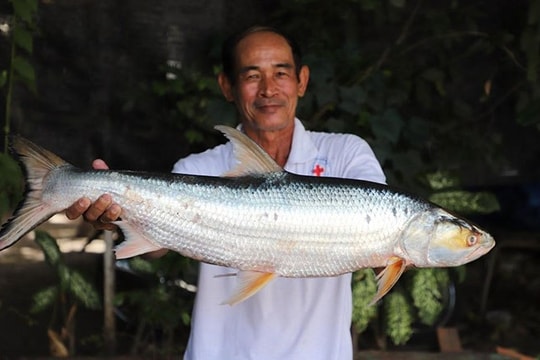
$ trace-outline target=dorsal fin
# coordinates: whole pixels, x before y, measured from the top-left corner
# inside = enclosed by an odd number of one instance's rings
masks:
[[[214,128],[220,131],[232,142],[234,155],[238,163],[232,170],[224,174],[223,176],[233,177],[237,176],[270,173],[283,171],[283,169],[256,143],[242,132],[234,128],[223,125],[218,125]]]

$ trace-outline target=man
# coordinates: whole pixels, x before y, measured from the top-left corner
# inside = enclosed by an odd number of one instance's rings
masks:
[[[185,359],[353,359],[350,331],[352,304],[351,274],[330,278],[291,279],[277,278],[252,297],[234,306],[220,305],[235,290],[236,278],[218,276],[231,273],[231,269],[201,263],[197,294],[193,313],[192,330],[185,355]],[[301,63],[300,51],[294,41],[276,29],[264,27],[253,27],[233,36],[226,41],[223,48],[223,73],[219,74],[218,81],[225,98],[236,105],[240,121],[239,128],[262,147],[278,164],[290,172],[307,175],[355,178],[379,182],[386,181],[381,168],[368,144],[357,136],[309,132],[296,117],[297,102],[305,93],[309,79],[309,68]],[[218,176],[236,166],[230,142],[201,153],[189,156],[176,162],[173,172]],[[84,213],[87,220],[106,223],[119,217],[122,211],[109,195],[104,195],[93,204],[87,199],[82,199],[67,210],[68,217],[73,219]],[[94,168],[107,168],[103,162],[94,162]]]

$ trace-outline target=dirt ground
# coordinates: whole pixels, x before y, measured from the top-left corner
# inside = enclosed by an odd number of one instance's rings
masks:
[[[466,352],[495,354],[498,348],[510,349],[533,358],[540,356],[540,251],[540,234],[499,234],[496,250],[489,255],[469,265],[465,282],[458,285],[456,309],[445,326],[457,328],[462,346]],[[30,239],[25,239],[2,253],[0,257],[0,333],[2,337],[0,344],[0,359],[18,359],[50,356],[50,350],[47,329],[51,323],[52,314],[48,311],[38,314],[29,314],[32,296],[39,290],[56,282],[52,269],[43,260],[37,247]],[[88,252],[80,253],[85,240],[62,240],[62,238],[72,239],[76,232],[71,224],[67,230],[65,226],[52,224],[48,230],[68,232],[59,234],[61,248],[69,265],[81,270],[87,277],[102,278],[102,249],[99,244]],[[77,356],[100,356],[102,352],[103,313],[78,308],[75,325]],[[434,329],[419,329],[409,344],[398,348],[392,347],[388,351],[439,351]],[[117,351],[118,356],[128,354],[135,330],[123,328],[120,323]],[[367,350],[377,350],[368,334],[360,335],[359,344]],[[52,328],[58,328],[58,324],[52,324]]]

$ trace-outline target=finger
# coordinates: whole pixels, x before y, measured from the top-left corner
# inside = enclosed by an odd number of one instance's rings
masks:
[[[107,208],[107,209],[99,219],[101,223],[106,223],[110,222],[115,221],[120,217],[122,209],[121,208],[118,204],[114,203],[113,202],[109,208]]]
[[[86,220],[92,222],[98,220],[111,205],[112,203],[112,197],[108,194],[104,194],[99,197],[87,210],[84,215]]]
[[[65,214],[68,219],[73,220],[77,218],[83,214],[90,206],[91,204],[91,200],[87,198],[81,198],[76,202],[66,209]]]
[[[95,229],[100,230],[109,230],[113,231],[117,230],[118,227],[115,224],[111,223],[103,223],[99,221],[98,222],[94,222],[92,223]]]
[[[109,168],[107,164],[101,159],[95,159],[92,163],[92,167],[96,170],[108,170]]]

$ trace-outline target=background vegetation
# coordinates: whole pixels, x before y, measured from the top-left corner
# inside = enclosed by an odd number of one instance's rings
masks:
[[[105,157],[112,167],[168,171],[177,158],[224,141],[212,130],[214,124],[235,124],[234,109],[223,100],[214,78],[219,70],[219,47],[226,33],[255,21],[279,26],[294,35],[302,45],[305,62],[311,67],[311,79],[307,96],[300,103],[299,115],[309,129],[359,134],[371,144],[386,173],[389,184],[404,187],[465,215],[498,211],[498,201],[489,193],[477,189],[511,183],[537,182],[540,172],[536,163],[540,152],[538,144],[539,116],[540,0],[496,1],[350,0],[335,2],[305,0],[232,3],[245,10],[244,14],[231,13],[231,5],[222,5],[226,13],[221,21],[190,37],[187,28],[201,26],[184,21],[180,13],[172,20],[163,14],[177,10],[165,0],[152,9],[135,1],[68,5],[62,2],[37,2],[29,0],[12,0],[7,8],[9,29],[0,40],[0,89],[4,98],[4,132],[20,132],[83,167],[96,157]],[[369,324],[383,323],[380,338],[387,336],[398,345],[410,339],[415,321],[431,325],[438,320],[450,279],[462,279],[463,273],[427,270],[411,272],[380,307],[364,307],[374,290],[372,272],[355,273],[355,322],[357,331],[364,331]],[[0,209],[13,206],[18,183],[12,165],[2,167]],[[184,303],[182,315],[172,313],[166,320],[174,319],[177,326],[188,323],[189,310]],[[145,297],[122,295],[121,301],[141,306]],[[157,287],[154,299],[163,298],[164,287]],[[157,38],[166,37],[167,41],[155,44]],[[161,321],[144,314],[148,321]]]

